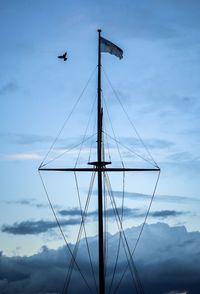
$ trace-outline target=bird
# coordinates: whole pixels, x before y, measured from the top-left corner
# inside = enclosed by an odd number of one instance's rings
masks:
[[[63,55],[59,55],[58,57],[59,59],[63,59],[63,61],[66,61],[67,59],[67,53],[66,51]]]

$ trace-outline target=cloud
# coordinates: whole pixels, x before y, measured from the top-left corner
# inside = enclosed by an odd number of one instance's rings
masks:
[[[175,217],[182,215],[187,214],[187,212],[184,212],[172,210],[164,210],[160,211],[156,211],[152,212],[149,214],[151,217],[160,218]]]
[[[152,294],[196,294],[200,293],[200,283],[198,274],[200,271],[200,253],[199,249],[200,237],[200,232],[189,232],[183,227],[169,227],[167,224],[161,223],[146,226],[134,256],[135,264],[143,286],[145,293]],[[65,246],[53,250],[44,246],[41,251],[29,257],[10,257],[0,254],[0,290],[1,294],[34,294],[61,293],[70,261],[70,255]],[[89,263],[86,242],[83,238],[80,243],[77,261],[84,275],[95,294],[95,288]],[[106,278],[106,284],[109,283],[112,276],[119,240],[119,234],[108,235],[107,262],[108,268]],[[70,284],[69,293],[88,293],[88,290],[82,278],[75,267]],[[135,294],[130,272],[128,270],[126,277],[122,281],[118,293]],[[126,265],[126,258],[123,247],[121,245],[116,274],[114,281],[115,288],[120,277]],[[97,253],[97,240],[95,236],[88,239],[92,259],[96,277],[98,280]],[[125,231],[130,248],[133,248],[141,227],[133,227]],[[70,244],[72,251],[74,246]]]
[[[70,217],[76,216],[80,216],[81,214],[81,210],[77,208],[72,208],[74,209],[62,210],[58,211],[58,213],[62,216],[72,216]],[[137,216],[136,213],[138,210],[139,209],[135,209],[124,207],[123,209],[123,213],[124,217],[133,217],[134,215]],[[114,218],[115,216],[115,214],[112,208],[108,208],[110,209],[106,209],[105,214],[107,218]],[[87,218],[96,218],[98,214],[98,211],[96,210],[92,211],[88,211],[87,214]],[[121,207],[119,208],[118,206],[118,210],[121,214]]]
[[[38,153],[16,153],[12,154],[1,154],[0,156],[0,160],[17,161],[27,161],[32,160],[30,161],[35,160],[41,160],[44,158]]]
[[[189,152],[185,152],[185,151],[183,152],[177,152],[170,155],[166,158],[167,160],[175,162],[184,162],[199,161],[199,157],[195,157],[194,155]]]
[[[180,203],[195,202],[199,202],[200,200],[197,198],[188,197],[173,195],[156,195],[154,201],[159,202],[173,202]],[[125,192],[124,194],[125,198],[127,198],[133,200],[137,199],[142,200],[142,199],[146,200],[150,198],[153,195],[139,193],[131,192]],[[120,191],[113,191],[114,196],[118,198],[121,198],[122,196],[122,192]]]
[[[3,232],[16,235],[33,235],[42,233],[46,232],[55,228],[57,228],[57,223],[54,221],[48,221],[41,220],[37,221],[24,221],[19,223],[15,223],[12,225],[3,225],[2,228],[2,232]],[[80,219],[70,219],[68,220],[61,220],[59,221],[61,226],[71,226],[80,224]]]
[[[16,204],[19,205],[23,205],[32,207],[41,208],[46,208],[48,207],[49,209],[49,205],[44,203],[40,203],[34,198],[30,198],[32,199],[27,199],[11,200],[1,200],[1,203],[4,203],[10,205]],[[58,205],[54,205],[54,208],[59,208],[59,206]]]
[[[54,221],[48,221],[40,220],[36,221],[29,220],[23,221],[19,223],[15,223],[11,225],[4,224],[1,229],[2,232],[11,234],[16,235],[34,235],[47,232],[57,227],[57,223]],[[81,210],[77,208],[73,208],[71,209],[58,211],[58,214],[63,217],[66,216],[70,218],[66,219],[59,220],[60,226],[71,226],[80,225],[81,219]],[[156,218],[160,218],[162,219],[172,217],[177,217],[181,215],[187,214],[189,212],[183,212],[172,210],[163,210],[159,211],[154,211],[149,213],[149,217]],[[124,207],[123,210],[123,217],[128,219],[129,218],[143,218],[146,216],[146,212],[139,210],[141,209],[136,209]],[[105,217],[111,220],[117,218],[115,211],[111,207],[105,211]],[[86,216],[88,221],[92,222],[97,219],[98,214],[97,209],[93,211],[89,211]],[[118,212],[121,217],[122,209],[118,208]],[[24,205],[30,205],[29,202],[25,202],[21,202]],[[44,206],[39,205],[39,208]]]
[[[5,142],[6,141],[10,143],[13,143],[21,145],[30,145],[40,143],[52,143],[55,139],[55,137],[47,135],[29,134],[9,133],[5,133],[1,132],[0,134],[0,138],[1,136]],[[71,137],[66,139],[64,138],[57,138],[56,142],[57,141],[60,145],[62,142],[62,148],[69,148],[76,144],[76,146],[78,141],[81,145],[82,136],[77,136],[79,137]],[[91,143],[87,141],[85,143],[84,141],[84,146],[86,146],[90,147]],[[89,136],[88,141],[90,138]],[[85,138],[86,140],[88,139],[86,138]]]
[[[75,207],[76,208],[61,210],[57,212],[62,216],[79,216],[81,215],[81,211],[80,209]]]
[[[143,141],[147,147],[148,146],[151,149],[167,149],[173,146],[174,144],[174,143],[168,140],[152,138],[153,139],[143,139]],[[124,137],[126,138],[120,138],[119,141],[122,142],[128,143],[128,144],[133,146],[136,147],[144,148],[139,139],[134,137],[130,138]]]

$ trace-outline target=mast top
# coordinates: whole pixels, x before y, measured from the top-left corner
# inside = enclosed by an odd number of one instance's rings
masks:
[[[96,30],[100,33],[102,30],[100,29]]]

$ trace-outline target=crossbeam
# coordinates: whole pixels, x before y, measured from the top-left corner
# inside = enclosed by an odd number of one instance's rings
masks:
[[[153,172],[160,171],[160,168],[156,167],[157,168],[110,168],[104,167],[86,168],[49,168],[39,167],[38,171],[49,171],[60,172],[58,171],[65,172],[63,171],[70,172],[99,172],[97,171],[106,172],[143,172]]]

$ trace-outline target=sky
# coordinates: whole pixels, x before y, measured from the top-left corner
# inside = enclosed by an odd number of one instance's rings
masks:
[[[152,157],[161,169],[160,177],[155,196],[147,222],[149,226],[158,232],[162,231],[159,241],[160,259],[153,264],[152,281],[154,281],[153,274],[159,272],[163,278],[166,274],[160,270],[166,261],[169,275],[175,276],[177,260],[185,272],[180,277],[192,277],[181,287],[179,282],[184,280],[177,277],[171,284],[166,280],[166,289],[161,286],[159,293],[199,293],[200,286],[192,276],[200,272],[197,267],[188,266],[189,259],[188,249],[191,253],[191,258],[197,259],[199,242],[199,206],[200,202],[199,187],[200,164],[199,149],[199,140],[200,84],[198,71],[200,66],[200,19],[199,15],[200,3],[196,0],[139,1],[133,0],[117,1],[83,1],[21,0],[17,1],[0,0],[0,65],[0,98],[1,102],[0,117],[0,161],[1,165],[0,212],[0,247],[2,264],[6,263],[8,267],[1,267],[0,289],[2,293],[11,293],[16,285],[12,281],[16,281],[19,286],[17,293],[22,293],[23,282],[29,279],[30,285],[34,285],[30,293],[56,293],[61,290],[50,288],[42,290],[43,280],[35,284],[34,260],[40,265],[43,259],[46,268],[46,258],[52,257],[52,266],[57,266],[55,256],[62,260],[64,242],[57,227],[44,190],[38,171],[41,162],[56,166],[74,165],[78,156],[78,165],[87,164],[88,159],[95,160],[95,132],[97,69],[97,29],[102,28],[102,36],[116,44],[123,49],[123,60],[109,54],[102,54],[102,95],[104,110],[105,145],[110,148],[105,157],[112,160],[113,164],[121,165],[121,158],[126,166],[152,166]],[[76,179],[73,174],[45,174],[43,179],[54,208],[69,242],[75,242],[80,222],[80,209],[77,194]],[[131,228],[142,224],[154,190],[158,174],[131,174],[125,175],[124,226],[128,235]],[[97,231],[97,203],[96,178],[93,186],[87,222],[89,236],[94,237]],[[121,206],[123,175],[109,175],[117,206]],[[92,175],[77,175],[83,208],[86,200]],[[112,211],[112,201],[108,199],[108,226],[111,232],[117,236],[117,228]],[[165,238],[171,238],[169,246],[172,250],[171,264],[166,250],[162,249]],[[67,50],[68,60],[64,62],[56,57]],[[188,259],[184,261],[176,251],[180,246]],[[62,130],[52,149],[49,149],[63,126]],[[16,263],[16,272],[11,271],[12,263]],[[59,265],[61,276],[63,276],[63,266]],[[176,229],[180,237],[180,244],[176,237]],[[143,261],[140,272],[145,273]],[[147,255],[150,260],[152,255],[147,249]],[[168,229],[175,233],[168,236]],[[22,270],[19,264],[27,264]],[[148,238],[153,240],[153,232]],[[30,273],[26,267],[30,267]],[[156,293],[152,287],[152,293]]]

